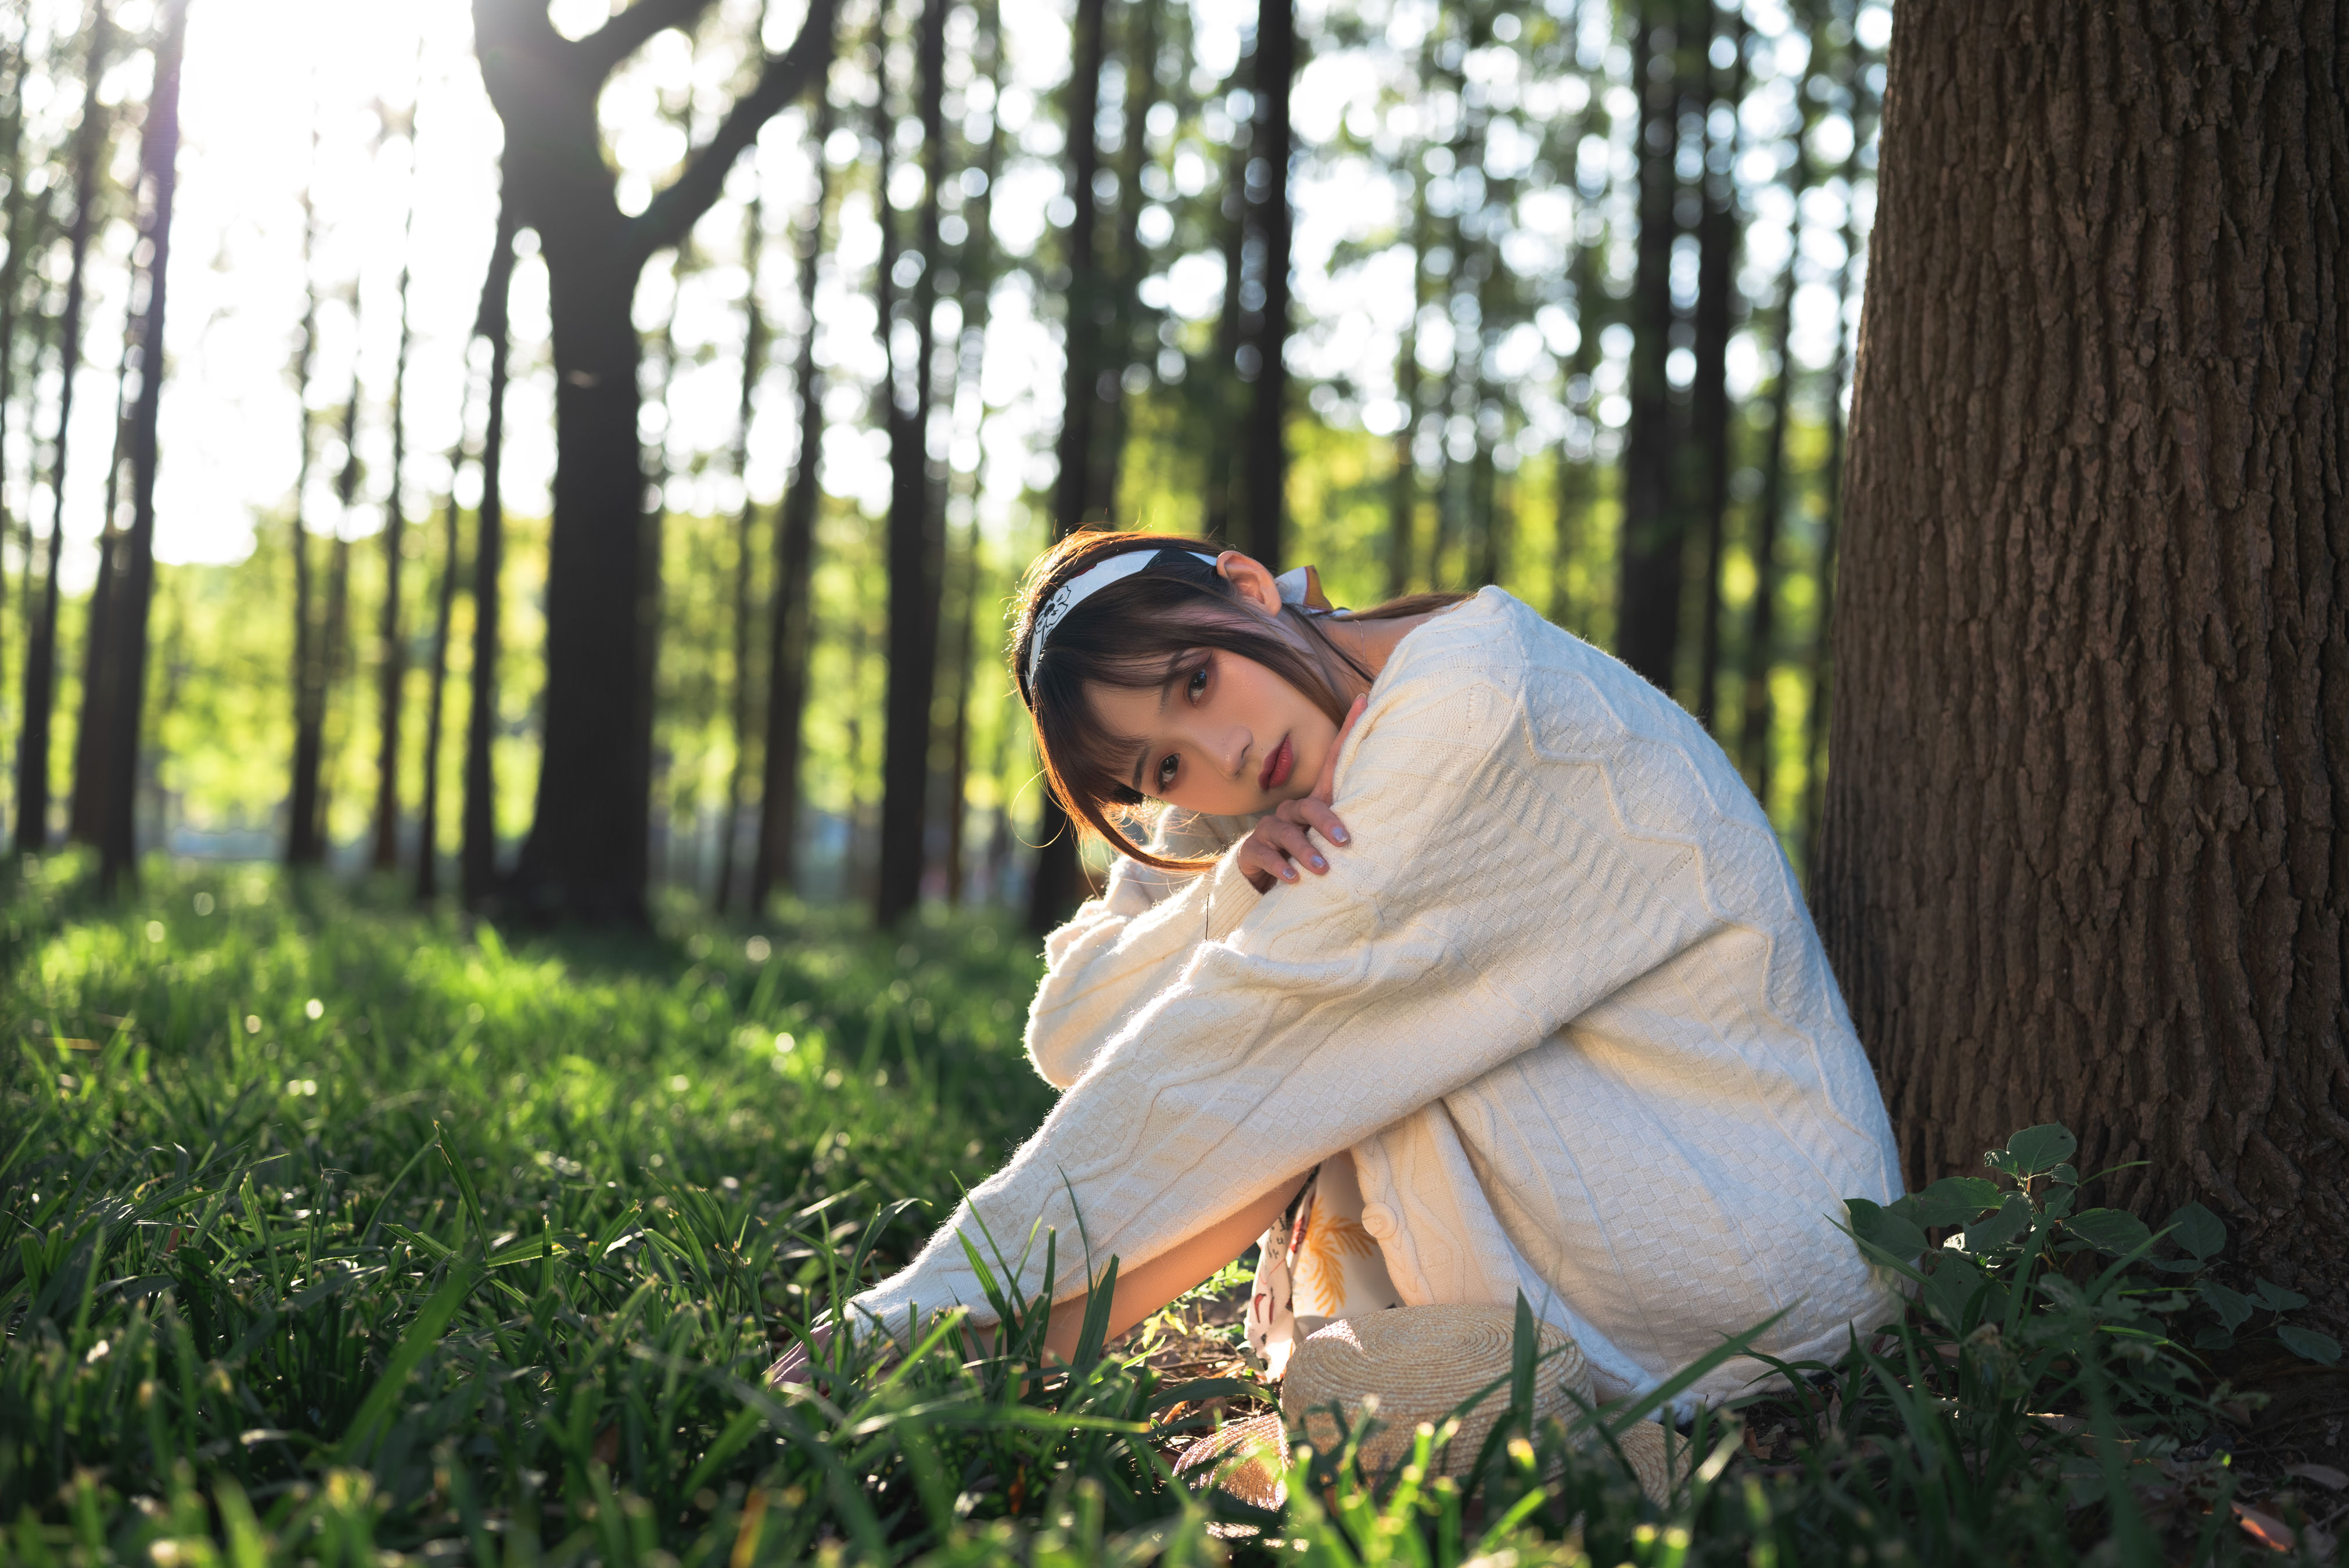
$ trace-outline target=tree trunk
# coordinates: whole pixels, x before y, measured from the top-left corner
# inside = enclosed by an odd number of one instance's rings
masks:
[[[1098,165],[1096,133],[1100,77],[1104,56],[1104,0],[1077,0],[1066,114],[1070,164],[1068,191],[1075,211],[1069,227],[1063,405],[1051,537],[1063,539],[1083,524],[1097,407],[1102,295],[1093,180]],[[1077,830],[1062,802],[1048,788],[1041,792],[1039,828],[1041,839],[1030,891],[1028,924],[1040,933],[1063,920],[1081,898]]]
[[[636,433],[640,347],[630,315],[636,282],[650,255],[679,242],[720,193],[728,170],[769,119],[820,77],[831,56],[833,0],[814,0],[792,46],[765,61],[754,87],[736,99],[678,176],[633,217],[618,210],[616,176],[605,160],[595,104],[610,72],[658,30],[692,26],[709,0],[636,0],[586,36],[568,41],[556,32],[542,0],[474,0],[476,46],[489,96],[505,128],[504,191],[520,223],[538,232],[548,273],[558,441],[546,585],[544,719],[533,822],[511,882],[513,903],[538,917],[639,923],[646,919],[654,666],[657,633],[657,531],[647,519],[643,457]],[[490,869],[486,790],[477,805],[468,786],[468,874],[485,893]],[[476,568],[495,564],[486,529]]]
[[[1992,28],[1961,6],[1905,10],[1893,37],[1837,610],[1835,715],[1816,895],[1824,936],[1883,1085],[1912,1182],[1978,1167],[1979,1153],[2021,1125],[2062,1120],[2081,1134],[2080,1170],[2143,1160],[2092,1196],[2158,1219],[2187,1198],[2206,1202],[2235,1226],[2235,1256],[2320,1302],[2337,1325],[2349,1292],[2349,1067],[2343,1051],[2349,851],[2349,449],[2344,449],[2344,251],[2337,196],[2349,178],[2340,20],[2331,9],[2038,0]]]
[[[455,491],[455,480],[463,457],[461,437],[450,458],[450,490],[445,504],[442,570],[437,594],[432,655],[428,676],[428,694],[419,825],[419,848],[415,888],[418,900],[428,903],[439,895],[438,870],[440,776],[448,656],[460,567],[460,510]]]
[[[714,908],[721,915],[733,904],[737,882],[737,827],[749,772],[751,746],[754,544],[757,509],[749,493],[747,477],[756,389],[766,355],[767,331],[757,292],[764,245],[762,194],[755,193],[745,216],[744,263],[749,281],[745,301],[743,366],[738,408],[738,433],[733,469],[746,488],[737,523],[731,632],[733,667],[729,698],[734,755],[728,778]]]
[[[108,118],[99,95],[112,27],[103,0],[92,5],[81,117],[75,141],[75,217],[69,231],[70,263],[59,333],[60,393],[52,456],[53,507],[40,604],[29,619],[23,690],[23,728],[19,738],[16,848],[19,853],[37,853],[47,847],[49,797],[50,747],[55,683],[56,634],[71,408],[79,364],[87,256],[93,228]]]
[[[1257,127],[1251,166],[1261,160],[1266,178],[1264,195],[1254,204],[1254,233],[1259,246],[1264,302],[1256,339],[1257,356],[1247,429],[1246,477],[1240,534],[1241,549],[1271,570],[1279,571],[1285,516],[1287,379],[1284,352],[1289,333],[1292,217],[1289,191],[1292,155],[1291,88],[1296,70],[1297,42],[1294,0],[1259,0],[1256,62]]]
[[[346,689],[352,666],[349,607],[350,516],[361,471],[356,441],[362,391],[356,364],[342,428],[345,460],[336,480],[336,521],[329,554],[324,599],[320,659],[325,687],[319,711],[320,755],[318,765],[322,773],[326,719],[336,693]],[[331,845],[330,788],[322,778],[315,790],[320,861]],[[355,283],[349,303],[355,323],[360,315],[358,292]]]
[[[0,211],[0,233],[7,246],[5,257],[0,259],[0,453],[7,449],[7,416],[13,397],[23,263],[45,214],[47,203],[31,197],[23,190],[25,130],[21,88],[29,68],[30,15],[22,15],[17,35],[8,52],[8,70],[5,90],[0,90],[0,127],[5,127],[6,192]],[[11,529],[4,486],[0,485],[0,543],[8,538]],[[0,570],[0,599],[5,599],[5,573]]]
[[[776,889],[791,890],[795,873],[802,731],[811,635],[811,587],[823,432],[823,389],[814,354],[818,269],[823,253],[831,181],[822,149],[832,130],[830,101],[820,94],[810,129],[817,182],[796,258],[800,274],[802,333],[793,374],[800,417],[799,447],[775,526],[775,578],[769,621],[768,676],[759,844],[750,889],[751,913],[761,914]]]
[[[397,870],[398,853],[400,732],[407,666],[402,631],[405,521],[402,493],[405,464],[405,378],[412,337],[409,306],[414,204],[412,191],[403,226],[402,264],[397,291],[399,324],[390,409],[391,449],[382,540],[385,571],[384,595],[378,625],[378,738],[371,866],[384,873]]]
[[[917,241],[921,266],[907,301],[916,344],[909,400],[895,387],[891,401],[892,498],[888,528],[889,614],[882,820],[874,919],[885,930],[917,907],[926,864],[943,577],[943,521],[927,449],[934,394],[936,275],[941,257],[939,187],[945,177],[944,80],[947,0],[924,0],[916,46],[925,184]],[[888,335],[892,325],[885,312],[881,330]]]
[[[1786,447],[1795,372],[1791,346],[1796,252],[1791,250],[1781,284],[1776,313],[1775,347],[1777,368],[1768,404],[1772,422],[1765,447],[1760,491],[1755,503],[1752,549],[1756,579],[1744,659],[1743,709],[1738,739],[1744,776],[1766,810],[1771,798],[1771,748],[1776,713],[1769,681],[1776,650],[1777,552],[1780,528],[1785,506]],[[1806,185],[1806,160],[1798,160],[1795,191],[1797,206]]]
[[[98,568],[92,585],[83,638],[82,710],[77,726],[73,786],[68,816],[67,840],[95,845],[99,838],[105,788],[106,742],[112,730],[106,706],[111,696],[106,666],[112,634],[110,623],[119,531],[117,527],[119,475],[126,457],[128,403],[140,327],[135,302],[126,311],[123,337],[118,361],[115,437],[103,491]]]
[[[313,268],[318,233],[312,191],[306,185],[302,197],[304,222],[302,256],[306,301],[294,366],[299,442],[290,538],[294,583],[294,630],[292,682],[295,734],[289,787],[287,862],[295,866],[315,865],[323,856],[318,832],[316,791],[322,742],[325,681],[306,517],[307,484],[314,455],[313,422],[306,400],[316,365],[319,301]],[[312,165],[316,166],[318,134],[314,122],[312,132]]]
[[[166,290],[176,189],[180,90],[188,0],[166,0],[142,145],[146,297],[140,313],[137,392],[124,440],[132,474],[132,521],[112,555],[111,632],[106,642],[109,656],[100,673],[108,696],[103,709],[110,731],[101,745],[107,760],[98,822],[101,889],[111,892],[136,877],[136,811],[153,573],[154,496],[159,458],[158,426],[165,363]]]
[[[1669,0],[1643,0],[1634,50],[1633,80],[1641,96],[1639,138],[1639,226],[1630,316],[1635,335],[1630,367],[1630,419],[1622,468],[1622,515],[1617,653],[1632,669],[1668,693],[1672,688],[1682,583],[1682,521],[1674,495],[1677,428],[1665,368],[1673,318],[1670,282],[1677,181],[1674,169],[1676,91],[1671,77],[1672,51],[1661,45],[1682,8]]]
[[[498,888],[493,745],[497,724],[502,539],[502,468],[504,397],[508,382],[511,336],[509,300],[518,216],[511,201],[502,199],[475,331],[490,344],[485,424],[481,457],[481,497],[477,506],[471,593],[474,619],[461,822],[460,898],[468,908],[481,908],[491,901]],[[620,321],[631,340],[628,392],[632,409],[635,394],[632,325],[624,301]],[[556,657],[550,612],[548,659],[550,680]],[[633,417],[626,433],[626,452],[636,452]],[[645,825],[640,818],[636,824],[636,843],[641,846]],[[637,505],[640,491],[627,499]]]
[[[1392,469],[1389,475],[1386,595],[1393,599],[1410,591],[1421,489],[1414,450],[1420,417],[1421,374],[1417,357],[1417,314],[1423,302],[1424,255],[1428,216],[1420,164],[1413,160],[1405,165],[1410,187],[1408,239],[1413,270],[1413,313],[1402,335],[1396,359],[1396,398],[1402,408],[1402,423],[1392,438]]]
[[[1705,542],[1701,619],[1696,717],[1709,732],[1714,732],[1721,656],[1722,578],[1729,495],[1732,408],[1726,384],[1726,361],[1738,294],[1734,266],[1741,233],[1734,174],[1737,139],[1733,130],[1723,144],[1708,139],[1706,173],[1701,183],[1704,204],[1699,226],[1699,291],[1694,323],[1695,371],[1691,412],[1692,437],[1702,460],[1697,468],[1699,516]],[[1741,17],[1715,17],[1716,36],[1730,39],[1737,54],[1718,96],[1734,111],[1743,96],[1744,27]]]

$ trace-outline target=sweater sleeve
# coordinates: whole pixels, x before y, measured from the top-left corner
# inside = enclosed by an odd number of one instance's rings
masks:
[[[1170,873],[1123,857],[1112,866],[1105,890],[1045,938],[1046,974],[1030,1010],[1026,1047],[1040,1074],[1057,1088],[1067,1088],[1126,1017],[1174,979],[1191,949],[1216,930],[1230,930],[1260,896],[1243,878],[1217,881],[1213,872]],[[1147,847],[1166,858],[1195,858],[1225,853],[1245,837],[1256,820],[1245,817],[1217,817],[1171,810],[1163,816]]]
[[[974,1191],[910,1265],[851,1303],[852,1314],[900,1333],[911,1320],[960,1304],[989,1315],[959,1240],[966,1233],[1022,1297],[1043,1292],[1041,1231],[1058,1232],[1062,1268],[1049,1288],[1055,1300],[1081,1294],[1112,1256],[1132,1267],[1157,1255],[1329,1155],[1483,1076],[1630,982],[1708,937],[1719,925],[1687,844],[1628,831],[1614,807],[1615,769],[1587,756],[1597,735],[1532,737],[1526,717],[1522,651],[1486,618],[1480,639],[1465,625],[1391,662],[1340,763],[1336,800],[1354,840],[1326,876],[1272,890],[1229,929],[1193,946],[1174,980],[1133,1013],[1010,1162]]]

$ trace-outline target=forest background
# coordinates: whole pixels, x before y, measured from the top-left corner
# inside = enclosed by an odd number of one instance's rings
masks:
[[[709,203],[634,286],[655,614],[645,880],[734,908],[770,887],[901,913],[918,898],[1066,906],[1069,868],[1029,848],[1054,832],[1002,659],[1007,597],[1033,553],[1079,522],[1213,531],[1283,566],[1313,562],[1338,603],[1495,581],[1674,691],[1743,766],[1800,868],[1817,832],[1837,490],[1890,12],[1848,0],[1314,4],[852,0],[837,12],[729,0],[649,9],[592,98],[615,205],[633,222],[699,181]],[[139,539],[141,364],[162,206],[171,301],[146,479],[156,568],[134,799],[140,846],[394,868],[495,900],[527,831],[566,781],[539,768],[548,685],[546,593],[559,387],[553,296],[537,227],[500,212],[501,124],[467,8],[32,0],[0,40],[0,154],[8,247],[0,282],[5,811],[21,851],[98,836],[106,789],[107,603]],[[761,69],[830,23],[831,61],[728,158]],[[605,0],[557,0],[548,36],[597,42]],[[167,118],[156,65],[185,47]],[[529,7],[481,4],[482,38]],[[891,674],[927,654],[929,692]]]

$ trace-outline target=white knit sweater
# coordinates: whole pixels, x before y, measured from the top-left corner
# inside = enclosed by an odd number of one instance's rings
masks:
[[[965,1304],[989,1316],[959,1237],[1001,1248],[1024,1295],[1040,1290],[1043,1227],[1058,1229],[1063,1298],[1113,1256],[1136,1266],[1339,1150],[1351,1150],[1392,1281],[1407,1304],[1529,1302],[1582,1345],[1606,1398],[1647,1388],[1732,1335],[1785,1310],[1760,1347],[1785,1359],[1827,1357],[1890,1315],[1890,1285],[1837,1229],[1846,1196],[1889,1202],[1899,1193],[1898,1161],[1879,1094],[1772,827],[1723,752],[1681,708],[1627,668],[1490,587],[1400,641],[1340,760],[1333,805],[1353,835],[1327,874],[1256,893],[1230,855],[1187,882],[1130,864],[1047,944],[1049,973],[1031,1011],[1029,1047],[1040,1071],[1068,1090],[1037,1133],[969,1197],[911,1264],[852,1304],[902,1335],[913,1315]],[[1737,1393],[1763,1370],[1750,1360],[1714,1371],[1694,1392],[1708,1401]],[[1225,819],[1188,825],[1229,842],[1247,824]]]

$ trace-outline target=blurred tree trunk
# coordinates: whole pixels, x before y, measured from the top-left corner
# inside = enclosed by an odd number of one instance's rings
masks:
[[[483,908],[498,890],[493,745],[497,727],[502,540],[502,463],[504,407],[510,364],[510,293],[519,216],[510,197],[503,197],[475,331],[489,343],[487,400],[481,459],[481,495],[477,505],[472,580],[473,634],[461,816],[460,899],[468,908]],[[636,451],[632,428],[629,451]]]
[[[2349,1295],[2349,1069],[2343,1046],[2349,910],[2349,447],[2344,440],[2345,252],[2337,195],[2349,181],[2342,30],[2333,12],[2039,0],[1992,28],[1961,7],[1904,10],[1893,36],[1836,619],[1833,750],[1816,889],[1823,936],[1881,1081],[1912,1182],[1966,1169],[2017,1126],[2061,1120],[2080,1133],[2083,1171],[2130,1161],[2095,1197],[2154,1218],[2195,1198],[2234,1224],[2234,1259],[2313,1297],[2337,1327]]]
[[[1101,367],[1104,295],[1093,181],[1099,164],[1096,134],[1100,78],[1105,53],[1105,0],[1077,0],[1066,119],[1070,162],[1068,190],[1074,210],[1068,235],[1063,420],[1059,440],[1052,537],[1057,541],[1075,531],[1084,522]],[[1043,789],[1038,831],[1042,836],[1030,892],[1028,924],[1039,934],[1064,920],[1081,898],[1077,830],[1063,804],[1050,789]]]
[[[0,452],[6,450],[8,417],[14,397],[24,262],[44,217],[46,204],[26,192],[26,129],[21,90],[28,69],[32,19],[29,8],[20,9],[18,31],[0,58],[0,179],[5,180],[5,193],[0,203],[0,241],[5,241],[7,253],[0,260]],[[0,545],[5,545],[13,527],[7,511],[5,484],[0,484]],[[5,601],[5,573],[0,569],[0,601]]]
[[[1247,337],[1244,292],[1247,276],[1250,218],[1247,192],[1253,130],[1250,120],[1233,124],[1222,189],[1223,293],[1216,330],[1214,375],[1202,379],[1198,394],[1206,409],[1203,466],[1203,533],[1238,545],[1233,526],[1238,498],[1238,474],[1247,446],[1232,441],[1242,418],[1241,395],[1247,389],[1238,376],[1240,351]],[[1234,90],[1252,90],[1256,63],[1254,33],[1243,34],[1241,54],[1225,85],[1226,101]]]
[[[384,593],[378,624],[378,738],[371,865],[376,872],[395,872],[398,857],[400,731],[407,670],[402,598],[406,521],[402,496],[405,475],[405,380],[413,334],[409,316],[414,203],[411,164],[410,197],[404,218],[401,264],[398,286],[398,333],[390,406],[391,448],[382,539],[385,571]],[[413,143],[414,114],[411,108],[406,130]]]
[[[1710,90],[1701,107],[1707,119],[1706,168],[1699,184],[1703,204],[1699,224],[1700,261],[1694,339],[1695,369],[1691,413],[1692,437],[1702,460],[1695,468],[1698,508],[1705,542],[1701,617],[1696,718],[1714,733],[1721,657],[1722,583],[1730,483],[1732,406],[1727,388],[1727,355],[1739,294],[1734,267],[1741,234],[1734,172],[1737,141],[1733,114],[1743,96],[1744,27],[1741,15],[1723,19],[1716,12],[1713,37],[1730,41],[1736,54],[1727,71],[1714,67],[1705,80]],[[1727,138],[1714,138],[1709,128],[1714,104],[1726,103],[1733,119]]]
[[[294,583],[294,637],[292,679],[295,727],[288,815],[287,862],[296,866],[314,864],[322,858],[316,791],[323,739],[324,677],[321,627],[317,624],[306,513],[307,484],[314,458],[313,421],[307,400],[316,364],[319,303],[313,269],[318,234],[312,191],[306,185],[302,199],[304,220],[302,259],[306,300],[294,369],[300,440],[290,533]],[[312,166],[315,171],[317,134],[314,124]]]
[[[763,191],[754,192],[746,212],[743,246],[747,275],[742,366],[733,468],[745,490],[737,521],[731,614],[733,667],[729,696],[733,754],[727,784],[714,908],[721,915],[733,905],[738,881],[737,825],[741,812],[752,745],[752,648],[757,508],[749,490],[748,473],[755,393],[766,357],[768,333],[757,290],[764,253]]]
[[[808,676],[814,531],[820,496],[821,450],[823,431],[823,388],[815,356],[818,268],[823,253],[832,179],[823,149],[833,130],[830,101],[819,93],[810,132],[817,185],[802,229],[798,255],[802,331],[793,374],[799,417],[799,448],[774,526],[775,577],[769,619],[768,676],[759,842],[750,887],[751,913],[762,914],[774,890],[791,890],[795,873],[803,716]]]
[[[108,655],[116,552],[121,531],[115,523],[119,500],[119,476],[124,461],[129,390],[140,329],[136,304],[126,310],[121,351],[118,358],[115,437],[103,491],[98,570],[92,583],[83,635],[82,708],[77,723],[72,794],[68,810],[67,841],[96,845],[98,838],[104,790],[104,745],[111,728],[104,707],[109,696],[101,667]]]
[[[1248,180],[1254,242],[1261,260],[1262,304],[1255,343],[1257,363],[1247,428],[1246,476],[1238,547],[1270,569],[1279,571],[1285,520],[1287,378],[1285,350],[1289,333],[1292,219],[1289,189],[1292,160],[1291,89],[1298,62],[1294,0],[1259,0],[1256,53],[1257,120]],[[1256,196],[1258,163],[1264,178],[1263,195]]]
[[[1402,409],[1402,424],[1393,437],[1392,467],[1389,475],[1386,596],[1392,599],[1408,593],[1412,582],[1421,490],[1414,450],[1420,417],[1421,373],[1417,356],[1417,315],[1423,303],[1428,214],[1423,177],[1418,160],[1406,159],[1403,165],[1410,189],[1408,240],[1413,274],[1412,313],[1402,333],[1396,355],[1396,397]]]
[[[1598,494],[1597,458],[1587,446],[1579,457],[1563,441],[1557,450],[1557,513],[1548,619],[1562,627],[1568,626],[1573,605],[1571,591],[1572,568]],[[1578,340],[1565,368],[1568,407],[1578,406],[1595,438],[1594,397],[1588,382],[1599,363],[1603,297],[1599,280],[1603,266],[1603,230],[1577,242],[1569,271]],[[1571,392],[1578,380],[1585,389],[1578,400]]]
[[[143,241],[145,296],[138,310],[137,386],[124,441],[132,476],[132,521],[109,559],[111,609],[105,659],[97,675],[106,697],[99,707],[109,732],[99,744],[105,761],[98,831],[101,888],[110,892],[137,876],[136,812],[153,573],[154,497],[159,458],[158,431],[160,396],[165,375],[165,311],[180,134],[180,91],[188,0],[166,0],[154,57],[154,75],[142,139],[140,231]]]
[[[448,659],[460,560],[460,510],[456,493],[456,480],[463,457],[463,406],[460,401],[460,438],[450,457],[450,488],[445,502],[443,524],[443,564],[437,592],[431,659],[428,669],[428,690],[419,824],[419,848],[415,888],[419,902],[431,902],[439,893],[438,868],[440,777]]]
[[[1622,532],[1616,653],[1634,670],[1667,693],[1672,686],[1682,586],[1683,522],[1674,494],[1679,431],[1666,372],[1673,317],[1670,276],[1678,183],[1674,167],[1677,99],[1671,40],[1682,8],[1671,0],[1642,0],[1633,55],[1633,78],[1642,104],[1638,126],[1639,228],[1630,316],[1635,335],[1630,367],[1630,419],[1622,466]]]
[[[325,719],[339,699],[347,710],[347,689],[354,668],[349,609],[350,519],[362,470],[356,444],[362,390],[356,362],[341,433],[345,459],[336,480],[336,520],[329,556],[323,612],[323,663],[326,697],[321,712],[321,737],[325,737]],[[318,831],[321,857],[331,845],[330,807],[332,788],[322,779],[316,790]],[[354,279],[349,304],[355,325],[359,321],[359,290]],[[336,735],[338,755],[350,727],[347,719],[345,730]]]
[[[959,631],[951,645],[955,661],[954,705],[949,749],[946,896],[950,906],[959,906],[964,895],[971,689],[979,666],[976,632],[982,569],[977,505],[983,484],[987,407],[984,398],[984,367],[996,262],[991,235],[992,192],[1001,170],[1003,138],[1000,117],[990,113],[988,140],[980,156],[978,193],[965,201],[967,237],[957,261],[964,311],[958,382],[973,390],[977,411],[973,438],[981,456],[970,480],[971,517],[964,547],[965,576]],[[987,0],[978,8],[978,46],[984,49],[989,87],[999,94],[1003,67],[999,5]]]
[[[640,346],[631,315],[637,278],[655,252],[677,244],[719,194],[727,171],[766,120],[819,78],[830,57],[833,0],[813,0],[797,39],[783,54],[766,59],[753,88],[738,98],[674,181],[633,217],[618,210],[614,172],[605,159],[595,104],[609,74],[658,30],[693,26],[709,0],[636,0],[588,36],[568,41],[556,31],[542,0],[474,0],[477,49],[490,97],[505,127],[505,194],[522,224],[538,232],[548,273],[558,441],[547,573],[543,742],[533,821],[510,887],[515,903],[538,917],[640,923],[646,919],[657,573],[637,428]],[[490,869],[477,854],[468,868],[478,878]],[[483,854],[488,840],[468,833]]]
[[[1118,519],[1123,467],[1132,423],[1129,397],[1123,387],[1123,370],[1149,360],[1156,353],[1156,313],[1141,304],[1140,287],[1150,270],[1150,257],[1139,233],[1140,214],[1148,198],[1143,188],[1143,174],[1149,163],[1148,119],[1160,95],[1158,70],[1161,0],[1129,0],[1126,9],[1124,131],[1118,173],[1119,189],[1114,323],[1122,364],[1104,362],[1104,376],[1095,383],[1105,395],[1106,426],[1097,445],[1088,490],[1089,506],[1094,512]]]
[[[918,270],[907,301],[916,346],[910,388],[891,388],[892,500],[888,527],[889,616],[881,842],[874,918],[885,929],[918,906],[927,852],[930,787],[944,574],[943,519],[928,448],[935,387],[935,320],[939,262],[940,188],[945,177],[946,139],[942,108],[947,0],[924,0],[916,39],[917,113],[923,134],[924,193],[918,217]],[[885,312],[881,330],[891,335],[892,324]]]
[[[1789,252],[1774,315],[1775,374],[1768,402],[1772,422],[1765,440],[1760,491],[1755,503],[1752,549],[1756,581],[1744,655],[1743,708],[1738,738],[1743,773],[1765,809],[1769,804],[1775,707],[1769,681],[1776,653],[1775,607],[1779,583],[1778,565],[1779,534],[1785,506],[1786,448],[1795,373],[1791,345],[1797,246]],[[1797,208],[1808,182],[1808,157],[1797,156],[1794,193]]]
[[[59,332],[60,391],[51,466],[53,506],[40,603],[30,608],[23,690],[23,727],[19,738],[16,848],[19,853],[36,853],[47,848],[52,716],[55,689],[56,638],[71,411],[81,348],[81,321],[86,294],[86,263],[96,215],[101,157],[109,121],[99,94],[111,37],[110,19],[102,0],[92,0],[82,108],[75,142],[75,216],[69,230],[70,262]]]

